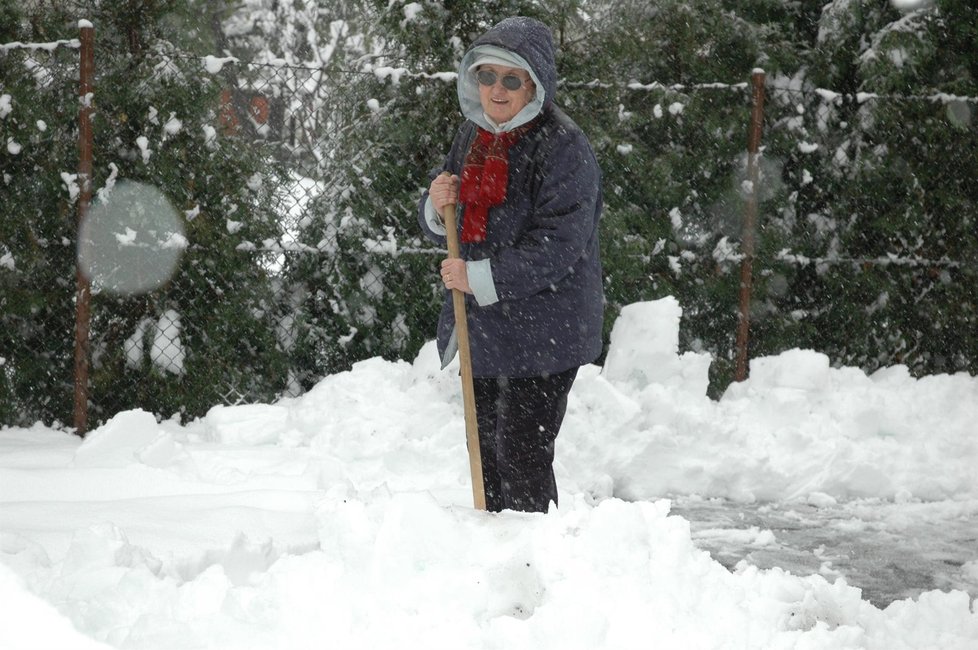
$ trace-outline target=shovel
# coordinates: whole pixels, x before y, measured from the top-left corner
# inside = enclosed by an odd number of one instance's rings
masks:
[[[462,386],[463,403],[467,445],[469,456],[474,506],[478,510],[486,510],[479,437],[475,401],[471,358],[464,293],[458,289],[453,289],[452,293]],[[449,257],[461,258],[454,204],[443,207]]]

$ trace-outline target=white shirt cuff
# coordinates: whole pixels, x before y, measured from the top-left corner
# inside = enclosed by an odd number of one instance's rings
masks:
[[[428,226],[435,235],[446,235],[447,231],[441,218],[434,209],[430,196],[426,200],[424,208],[425,212],[425,219]]]
[[[499,301],[492,275],[491,267],[489,258],[484,260],[470,261],[466,261],[466,271],[469,285],[477,302],[480,306],[485,306],[493,304]]]

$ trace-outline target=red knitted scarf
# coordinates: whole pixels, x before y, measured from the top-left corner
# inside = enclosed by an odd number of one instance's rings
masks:
[[[510,147],[522,137],[531,126],[532,122],[509,131],[495,134],[480,128],[466,155],[461,176],[459,200],[465,207],[460,240],[467,243],[484,241],[486,237],[486,227],[489,207],[501,204],[505,200],[508,180],[508,155]]]

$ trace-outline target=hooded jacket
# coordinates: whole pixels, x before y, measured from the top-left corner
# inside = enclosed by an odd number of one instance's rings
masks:
[[[432,171],[431,178],[444,171],[460,175],[466,153],[479,127],[503,131],[539,118],[509,152],[509,175],[505,202],[489,209],[486,240],[460,245],[474,294],[465,296],[474,376],[481,377],[522,377],[556,373],[594,361],[602,351],[603,295],[597,224],[602,210],[601,175],[594,154],[583,132],[554,102],[557,79],[552,38],[548,27],[532,18],[516,17],[504,20],[475,40],[460,62],[458,83],[460,106],[465,118],[442,165]],[[472,65],[482,55],[511,57],[527,70],[537,86],[537,95],[518,115],[500,128],[483,115]],[[438,328],[438,348],[446,363],[455,353],[453,304],[450,291],[446,291]],[[446,240],[425,192],[419,206],[419,222],[428,238],[444,246]],[[459,209],[458,227],[464,222],[464,210]]]

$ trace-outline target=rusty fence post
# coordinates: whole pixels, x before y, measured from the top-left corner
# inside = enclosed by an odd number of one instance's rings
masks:
[[[94,27],[89,21],[83,20],[79,22],[80,38],[79,130],[79,155],[78,178],[79,189],[76,237],[80,235],[82,223],[86,217],[92,194],[93,138],[91,115],[93,110],[94,50]],[[90,308],[91,286],[76,259],[76,308],[74,366],[74,405],[73,424],[77,435],[84,436],[87,431],[88,409],[89,359],[90,347],[89,334],[91,313]]]
[[[735,380],[742,381],[747,378],[749,331],[749,319],[752,285],[753,263],[755,248],[755,236],[758,207],[758,194],[759,172],[758,161],[763,122],[765,71],[756,68],[752,73],[752,108],[748,143],[747,176],[749,186],[746,204],[741,248],[743,257],[741,262],[739,294],[739,314],[736,341],[736,355]]]

